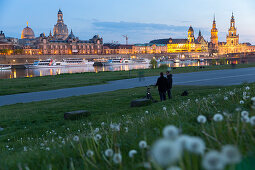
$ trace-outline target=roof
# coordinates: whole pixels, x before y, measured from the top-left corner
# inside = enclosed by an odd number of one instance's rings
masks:
[[[158,40],[153,40],[148,43],[152,44],[168,44],[169,43],[169,39],[156,39]]]
[[[150,43],[147,43],[143,44],[134,44],[134,46],[154,46],[152,45],[161,46],[166,46],[166,44],[156,44]]]

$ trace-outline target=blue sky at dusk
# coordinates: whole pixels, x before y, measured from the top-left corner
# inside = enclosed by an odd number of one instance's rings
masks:
[[[75,35],[82,39],[88,39],[97,34],[103,37],[105,42],[119,41],[121,43],[125,43],[125,39],[121,35],[129,35],[129,43],[141,43],[148,42],[153,39],[164,38],[186,38],[188,28],[191,24],[195,30],[195,35],[199,34],[197,29],[201,29],[202,33],[207,40],[209,40],[211,27],[214,13],[216,14],[217,27],[219,31],[219,37],[220,41],[225,41],[228,28],[230,24],[230,18],[233,10],[236,20],[237,31],[240,35],[240,42],[250,42],[255,45],[255,1],[253,0],[94,0],[96,1],[88,0],[0,0],[0,30],[3,30],[7,36],[14,37],[20,37],[22,29],[26,26],[27,20],[37,36],[44,31],[47,36],[52,29],[57,20],[57,13],[59,8],[63,11],[64,17],[64,22],[68,25],[69,31],[72,29]]]

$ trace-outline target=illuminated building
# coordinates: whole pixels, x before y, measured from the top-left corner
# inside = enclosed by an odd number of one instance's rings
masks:
[[[167,53],[167,45],[165,44],[157,44],[150,43],[146,44],[135,44],[133,47],[133,53],[136,54],[154,54]]]
[[[119,44],[107,43],[103,45],[103,54],[133,54],[133,45],[125,45]]]
[[[174,39],[170,38],[168,39],[164,39],[154,40],[149,43],[158,44],[167,44],[167,53],[172,53],[189,52],[208,52],[208,44],[203,37],[201,33],[201,31],[199,31],[199,35],[198,36],[195,40],[194,31],[191,25],[188,30],[188,34],[187,39]]]
[[[235,26],[235,19],[233,13],[232,14],[230,22],[230,27],[228,31],[228,34],[226,38],[226,42],[218,42],[218,31],[216,27],[216,23],[215,18],[213,22],[213,27],[211,33],[211,43],[210,50],[214,52],[216,52],[221,55],[224,54],[242,53],[247,52],[255,52],[255,46],[253,46],[248,43],[239,43],[239,35],[237,34],[237,30]]]

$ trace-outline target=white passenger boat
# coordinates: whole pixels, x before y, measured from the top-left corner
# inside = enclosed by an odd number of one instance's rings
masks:
[[[58,65],[69,67],[77,67],[88,66],[90,66],[88,65],[93,66],[94,62],[91,62],[87,60],[80,58],[67,58],[69,59],[64,59],[60,62],[55,63]]]
[[[58,63],[57,63],[52,59],[48,59],[44,60],[35,60],[33,64],[31,65],[26,65],[26,68],[32,69],[41,68],[55,68],[60,67],[62,66]]]
[[[10,70],[11,68],[11,66],[9,65],[0,65],[0,70]]]
[[[149,64],[150,62],[150,60],[145,58],[136,58],[138,59],[133,59],[134,63],[139,64]]]

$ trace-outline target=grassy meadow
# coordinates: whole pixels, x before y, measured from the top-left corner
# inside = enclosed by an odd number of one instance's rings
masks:
[[[91,73],[83,73],[67,74],[63,74],[52,76],[48,76],[28,78],[8,79],[0,79],[0,95],[4,95],[22,93],[33,92],[38,91],[51,90],[65,88],[86,86],[91,85],[107,83],[107,81],[111,81],[115,80],[132,78],[139,77],[139,75],[148,76],[158,76],[160,72],[164,72],[167,71],[167,66],[162,66],[164,67],[153,69],[136,70],[126,71],[105,72]],[[213,66],[204,66],[204,68],[196,67],[194,66],[172,69],[172,73],[174,74],[190,72],[205,71],[213,70],[230,69],[234,68],[230,65],[217,65]],[[241,64],[235,65],[235,68],[255,67],[254,62],[249,64]]]
[[[130,100],[145,97],[146,88],[138,88],[55,100],[12,105],[0,107],[0,169],[50,169],[125,169],[189,170],[210,169],[247,170],[254,169],[255,152],[255,134],[254,130],[255,124],[255,103],[254,99],[255,93],[255,83],[236,86],[224,87],[216,87],[176,86],[173,90],[173,99],[143,107],[135,108],[130,108]],[[70,121],[63,118],[65,112],[76,110],[89,110],[91,115],[80,120]],[[152,94],[155,99],[159,100],[157,90],[153,88]],[[184,97],[180,96],[184,89],[189,91],[189,96]]]

